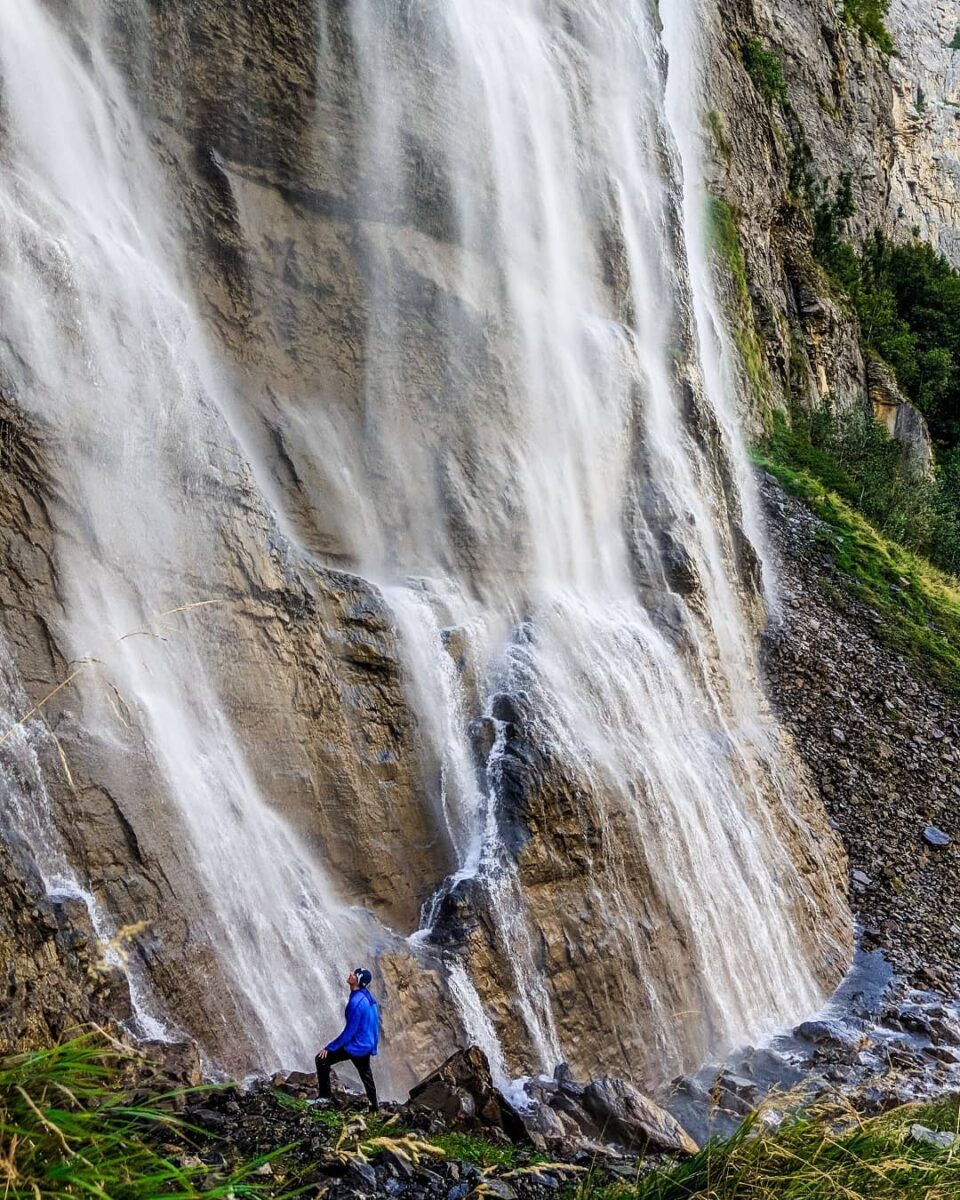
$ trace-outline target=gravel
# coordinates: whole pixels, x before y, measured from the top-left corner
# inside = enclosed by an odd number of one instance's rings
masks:
[[[759,481],[769,520],[771,552],[779,577],[781,605],[765,638],[764,665],[769,695],[783,723],[792,734],[850,856],[852,908],[862,924],[864,945],[881,947],[897,968],[925,985],[956,993],[955,975],[960,966],[960,723],[957,702],[930,683],[921,669],[883,643],[881,618],[844,590],[844,579],[815,538],[819,521],[807,507],[786,494],[768,474]]]

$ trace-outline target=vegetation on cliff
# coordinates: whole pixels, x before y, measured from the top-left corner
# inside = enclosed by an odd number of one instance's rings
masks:
[[[775,475],[788,492],[805,501],[821,521],[820,537],[848,591],[884,618],[877,628],[878,635],[896,650],[918,663],[950,691],[960,693],[960,591],[954,578],[938,570],[923,557],[884,535],[859,512],[863,493],[838,460],[781,424],[755,454],[755,461]],[[882,495],[887,485],[878,471],[877,486]],[[909,509],[909,499],[905,491],[900,516]],[[868,437],[880,439],[883,430],[868,431]]]
[[[918,239],[902,244],[891,243],[878,231],[859,252],[842,234],[843,221],[853,213],[849,177],[842,178],[833,199],[819,198],[814,207],[815,230],[814,253],[836,284],[843,289],[859,319],[865,351],[886,361],[894,370],[901,390],[925,415],[936,443],[945,450],[955,450],[960,443],[960,274],[934,248]]]
[[[917,240],[895,245],[878,232],[859,250],[845,235],[846,223],[854,211],[850,176],[842,176],[833,194],[809,180],[807,194],[814,222],[814,254],[835,288],[857,316],[865,355],[884,361],[893,369],[900,390],[925,416],[934,440],[936,465],[932,476],[920,476],[903,460],[902,449],[866,411],[841,416],[829,410],[811,413],[798,404],[787,421],[775,422],[760,452],[772,463],[808,477],[863,514],[879,534],[924,557],[945,572],[960,574],[960,275],[935,249]],[[797,481],[784,476],[783,482],[796,491]]]
[[[932,476],[918,476],[902,463],[902,448],[868,412],[856,412],[839,417],[828,411],[813,412],[796,409],[788,422],[782,417],[775,419],[760,449],[761,456],[780,467],[807,475],[861,514],[874,528],[877,535],[929,560],[936,568],[955,575],[960,573],[960,454],[946,454]]]
[[[842,9],[843,17],[848,25],[858,28],[883,51],[889,54],[894,50],[893,40],[884,22],[889,9],[889,0],[843,0]]]

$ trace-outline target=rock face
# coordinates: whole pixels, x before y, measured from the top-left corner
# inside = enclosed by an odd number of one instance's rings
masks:
[[[918,228],[923,239],[937,247],[955,266],[960,266],[960,98],[960,54],[956,5],[947,0],[935,0],[919,5],[906,0],[892,0],[887,21],[897,49],[889,64],[893,83],[894,117],[897,152],[890,188],[890,219],[906,230]]]
[[[258,788],[291,835],[249,878],[203,886],[187,865],[200,842],[212,869],[224,857],[221,827],[188,836],[169,818],[170,778],[121,673],[90,665],[43,707],[47,728],[30,728],[30,747],[50,791],[18,776],[17,785],[35,806],[50,801],[69,858],[117,925],[143,925],[133,957],[163,1001],[163,1015],[212,1038],[223,1061],[248,1064],[266,1039],[275,1060],[304,1053],[244,1017],[239,959],[296,955],[262,941],[257,910],[278,886],[310,927],[310,901],[330,883],[344,912],[361,904],[379,923],[375,937],[337,916],[361,944],[376,944],[399,1088],[463,1037],[460,1014],[435,949],[404,941],[458,862],[456,822],[447,821],[451,771],[417,703],[391,598],[361,573],[357,542],[383,540],[374,553],[413,574],[428,557],[411,521],[411,500],[389,470],[396,428],[376,422],[376,389],[427,414],[404,472],[442,500],[449,548],[472,595],[488,595],[529,553],[512,518],[521,506],[513,455],[517,430],[506,390],[517,348],[494,320],[502,281],[483,258],[492,215],[481,204],[472,233],[457,222],[441,151],[452,133],[430,90],[417,128],[402,128],[401,188],[390,190],[370,142],[371,62],[356,52],[363,6],[267,0],[253,13],[236,6],[104,6],[104,50],[125,65],[185,244],[183,274],[236,395],[236,451],[224,449],[202,420],[186,439],[203,447],[186,491],[165,500],[164,515],[201,528],[203,553],[185,567],[186,592],[156,599],[178,632],[147,630],[172,661],[198,647],[209,677],[197,681],[180,757],[196,766],[183,793],[195,812],[225,743],[251,748],[248,756],[229,755],[225,803]],[[757,429],[769,407],[875,406],[919,470],[930,466],[923,421],[865,366],[854,321],[828,289],[810,254],[810,222],[790,200],[798,164],[830,191],[848,169],[857,205],[850,233],[907,234],[914,223],[951,254],[956,220],[955,71],[949,5],[892,4],[890,25],[903,53],[891,63],[843,23],[827,0],[770,5],[723,0],[709,10],[712,186],[737,212],[746,280],[735,298],[759,352],[742,390],[744,418]],[[604,781],[559,751],[524,694],[486,710],[468,633],[431,597],[475,744],[464,773],[481,777],[496,762],[513,882],[526,896],[532,989],[520,988],[504,955],[497,896],[463,882],[441,894],[435,940],[467,962],[513,1068],[535,1053],[515,997],[557,1014],[553,1032],[579,1070],[612,1069],[625,1053],[642,1080],[696,1058],[719,1033],[698,1020],[708,1000],[702,976],[689,969],[692,934],[677,897],[658,891],[634,817],[648,780]],[[141,634],[141,610],[80,645],[65,607],[73,582],[67,558],[110,563],[113,546],[91,536],[67,467],[99,434],[40,414],[31,383],[6,362],[0,385],[0,541],[7,569],[0,578],[0,612],[27,708],[59,687],[80,655],[107,658],[99,642]],[[802,777],[794,811],[772,810],[779,837],[824,919],[807,948],[824,989],[844,970],[850,935],[836,889],[844,862]],[[691,653],[705,581],[681,527],[662,521],[655,576],[637,572],[657,628]],[[66,979],[58,919],[32,932],[13,921],[27,899],[12,882],[8,944],[45,956],[72,1018],[125,1003],[112,984],[84,997]],[[743,46],[758,36],[782,58],[790,111],[760,96],[743,64]],[[747,606],[756,611],[755,582],[733,498],[720,502],[722,551],[736,559]],[[22,997],[7,1036],[19,1045],[58,1033],[48,1002]],[[386,290],[402,316],[405,370],[375,361]],[[648,494],[649,451],[637,435],[630,521],[662,516],[663,496]],[[368,437],[370,477],[344,483],[338,427]],[[215,930],[196,915],[228,901],[241,938],[227,957],[215,951]],[[626,969],[616,988],[596,987],[598,956],[622,962],[639,944],[651,975]],[[718,437],[689,374],[684,380],[688,431],[706,445]],[[626,313],[622,252],[609,222],[605,285]],[[831,764],[849,757],[849,730],[836,712],[829,727]],[[657,1011],[687,1015],[665,1021],[671,1045],[644,1036]],[[459,328],[458,355],[437,352],[440,323]],[[682,295],[670,337],[689,347]],[[869,881],[878,873],[854,836],[855,858]],[[226,722],[215,728],[204,697],[219,696]],[[463,439],[462,413],[490,414]],[[335,997],[315,1001],[324,1022],[336,1018]],[[633,1032],[618,1027],[624,1005],[637,1017]],[[775,803],[767,783],[756,790],[757,804]],[[321,860],[326,873],[304,873],[303,862]],[[307,955],[334,941],[324,929]],[[342,502],[350,486],[366,504]],[[459,285],[467,258],[471,290]]]
[[[44,896],[40,881],[17,866],[8,849],[0,843],[0,985],[5,999],[0,1011],[0,1053],[26,1051],[70,1035],[82,1023],[129,1016],[128,990],[122,971],[106,962],[81,901]]]
[[[925,420],[917,408],[906,400],[899,390],[892,372],[885,364],[877,361],[870,361],[867,370],[868,394],[875,418],[885,427],[890,437],[903,445],[902,460],[908,472],[917,475],[929,475],[934,467],[933,446]]]
[[[759,621],[759,577],[718,422],[699,381],[674,200],[667,197],[658,229],[669,228],[662,335],[674,365],[661,384],[699,501],[692,515],[646,433],[649,388],[609,386],[623,407],[608,452],[630,454],[611,520],[629,525],[634,622],[583,623],[562,644],[588,650],[559,681],[538,676],[537,646],[552,632],[523,573],[533,557],[519,462],[528,416],[509,389],[523,369],[519,332],[503,317],[506,259],[491,263],[494,199],[475,188],[468,222],[453,200],[449,144],[474,145],[441,91],[451,58],[398,75],[390,170],[384,167],[371,46],[403,47],[423,31],[404,15],[392,44],[379,39],[375,5],[270,0],[256,7],[104,4],[92,36],[83,12],[28,4],[35,19],[64,27],[61,52],[82,45],[108,101],[75,132],[116,120],[125,147],[144,125],[144,153],[111,182],[133,198],[118,210],[88,176],[97,215],[149,211],[153,186],[172,197],[174,230],[126,230],[138,254],[120,270],[84,272],[102,237],[64,266],[69,227],[24,258],[44,265],[29,314],[76,294],[81,314],[106,313],[95,380],[72,322],[32,375],[6,343],[0,380],[2,436],[0,609],[21,689],[10,722],[42,702],[43,719],[26,723],[6,779],[58,835],[49,875],[72,863],[113,927],[137,926],[130,968],[149,983],[159,1016],[196,1034],[226,1067],[306,1065],[323,1026],[339,1018],[335,979],[355,963],[358,944],[376,956],[395,1091],[462,1040],[474,997],[456,989],[448,963],[464,964],[513,1071],[566,1053],[585,1074],[628,1058],[637,1079],[657,1079],[733,1035],[726,1009],[750,1010],[757,980],[743,980],[722,928],[690,918],[688,888],[658,874],[665,859],[701,886],[713,862],[698,835],[714,821],[731,860],[730,906],[781,901],[791,952],[766,958],[786,973],[767,998],[773,1010],[787,991],[815,1004],[843,971],[851,949],[841,851],[802,772],[771,770],[793,754],[765,712],[737,709],[751,665],[727,679],[722,655]],[[635,352],[624,231],[610,213],[600,220],[596,302],[604,371]],[[817,355],[823,394],[845,373],[851,394],[863,373],[839,309],[803,287],[804,261],[784,280]],[[461,809],[494,796],[500,855],[483,885],[456,867],[470,860]],[[454,615],[494,609],[507,650],[499,678],[484,678],[473,624]],[[599,679],[596,726],[564,726],[561,699],[584,692],[584,665]],[[141,356],[157,367],[157,378],[127,378],[127,315],[143,310]],[[744,121],[780,172],[785,162],[756,97]],[[740,852],[759,826],[782,869]],[[694,749],[713,772],[708,806],[682,805],[707,793],[689,761]],[[620,723],[612,750],[587,743],[611,712]],[[195,305],[210,358],[181,335]],[[755,721],[769,731],[770,745],[731,745]],[[444,649],[418,677],[417,655],[427,634]],[[704,734],[678,754],[674,734],[689,718]],[[633,674],[617,674],[642,642],[655,651]],[[531,424],[549,442],[557,423],[555,405]],[[455,574],[456,590],[421,575],[436,565]],[[134,467],[103,430],[123,427]],[[597,986],[599,960],[618,963],[616,981]],[[663,722],[663,677],[679,718]],[[578,310],[567,349],[585,341]],[[59,402],[86,388],[97,404]],[[421,509],[440,513],[422,537]],[[103,61],[125,64],[123,87]],[[429,915],[433,936],[410,939]],[[708,895],[721,927],[731,914]],[[364,448],[360,473],[346,443]],[[444,1093],[469,1107],[457,1082]]]
[[[757,424],[770,407],[870,411],[875,385],[866,370],[857,322],[837,297],[812,255],[812,221],[803,190],[810,186],[820,199],[832,199],[843,176],[849,177],[854,208],[845,232],[857,244],[877,230],[894,240],[909,239],[915,230],[957,262],[958,192],[957,52],[948,46],[955,37],[956,11],[950,3],[915,4],[894,0],[887,21],[896,49],[890,58],[839,16],[836,6],[823,0],[751,5],[725,0],[714,8],[708,89],[714,115],[710,123],[712,190],[730,204],[738,222],[747,280],[739,295],[728,295],[728,310],[736,315],[748,414]],[[929,440],[922,414],[897,402],[877,412],[895,438],[904,442],[906,458],[920,471],[929,469]],[[761,95],[745,67],[745,47],[753,41],[766,47],[781,64],[786,96],[771,99]],[[758,353],[743,354],[754,338]]]

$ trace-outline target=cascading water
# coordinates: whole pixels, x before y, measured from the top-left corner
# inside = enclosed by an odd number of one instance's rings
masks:
[[[336,1014],[339,979],[361,954],[444,948],[450,996],[465,1034],[488,1042],[497,1071],[549,1068],[566,1053],[599,1063],[627,1049],[645,1076],[814,1010],[842,963],[843,919],[819,929],[812,896],[842,907],[838,886],[803,823],[803,787],[778,766],[784,750],[758,688],[749,584],[736,567],[760,536],[701,229],[692,0],[663,12],[663,37],[645,0],[358,0],[320,13],[313,154],[338,167],[351,214],[342,235],[363,285],[362,354],[350,406],[279,377],[259,390],[249,382],[257,341],[238,360],[191,292],[206,287],[184,244],[169,148],[133,108],[98,0],[56,19],[36,0],[0,7],[3,151],[0,367],[3,387],[54,446],[61,518],[55,549],[63,609],[52,617],[67,658],[94,657],[63,720],[96,743],[83,762],[140,764],[155,784],[131,819],[162,828],[149,855],[186,892],[192,944],[215,973],[216,1047],[243,1025],[230,1065],[303,1064]],[[421,929],[392,930],[363,910],[364,855],[347,854],[348,869],[300,826],[249,710],[268,703],[242,673],[252,642],[236,632],[264,599],[319,572],[325,545],[385,600],[403,654],[405,691],[432,786],[421,806],[451,873],[434,878]],[[224,166],[210,151],[248,257],[283,243],[276,207],[241,170]],[[326,120],[346,70],[354,71],[359,106],[344,129]],[[468,889],[481,921],[457,943],[445,914]],[[297,322],[266,302],[264,319],[293,363]],[[147,957],[160,991],[173,1004],[162,939]],[[92,881],[107,909],[123,906],[116,887]],[[262,549],[272,592],[250,564]]]

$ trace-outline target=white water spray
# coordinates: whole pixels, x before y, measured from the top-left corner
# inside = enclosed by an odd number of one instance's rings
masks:
[[[523,1030],[506,1052],[484,1007],[468,956],[452,965],[449,985],[466,1033],[484,1040],[498,1071],[552,1069],[571,1037],[557,989],[567,945],[577,988],[592,975],[585,939],[602,935],[621,1027],[599,1029],[597,1058],[612,1044],[642,1045],[665,1065],[760,1034],[818,1007],[818,941],[804,928],[808,886],[782,837],[798,824],[792,783],[776,768],[780,745],[759,691],[750,609],[731,549],[738,521],[756,545],[760,532],[703,239],[696,120],[693,0],[665,12],[662,40],[645,1],[351,0],[348,17],[362,100],[358,161],[344,166],[359,212],[351,245],[366,279],[363,378],[355,380],[362,419],[323,403],[270,397],[295,437],[286,448],[316,528],[334,528],[353,564],[387,599],[404,653],[406,694],[437,775],[435,829],[457,864],[445,889],[476,882]],[[304,1062],[320,1022],[336,1022],[340,984],[352,960],[397,938],[344,903],[322,847],[308,844],[283,812],[284,796],[236,731],[223,658],[242,653],[226,608],[204,607],[211,568],[245,556],[246,538],[298,547],[299,510],[251,436],[262,400],[242,395],[197,315],[165,180],[116,66],[107,57],[96,0],[83,7],[70,37],[37,0],[0,7],[4,172],[0,179],[2,375],[57,449],[70,526],[58,532],[57,565],[66,607],[61,632],[73,656],[97,653],[103,668],[84,683],[79,724],[99,737],[105,758],[139,754],[155,775],[166,838],[158,852],[190,885],[197,932],[230,998],[218,1011],[246,1025],[245,1065]],[[558,903],[528,860],[556,831],[532,830],[533,852],[505,838],[505,769],[521,741],[577,809],[579,891]],[[250,246],[270,237],[255,206],[237,202],[238,223]],[[516,700],[514,746],[491,704],[500,692]],[[479,759],[470,726],[485,716],[497,733]],[[124,730],[95,680],[115,687]],[[707,415],[721,433],[716,449],[700,436]],[[342,66],[322,60],[320,85]]]

